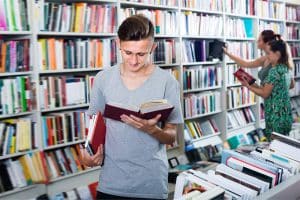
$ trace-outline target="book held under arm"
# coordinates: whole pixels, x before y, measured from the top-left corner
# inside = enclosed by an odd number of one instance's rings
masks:
[[[97,154],[96,153],[98,149],[101,144],[103,145],[105,144],[106,128],[104,120],[100,112],[96,113],[98,114],[92,116],[89,123],[89,126],[87,138],[85,143],[85,147],[87,151],[91,156],[95,154]]]
[[[147,119],[151,119],[155,117],[159,114],[161,114],[159,121],[166,121],[168,118],[171,112],[174,108],[174,106],[168,103],[166,99],[162,99],[160,100],[154,100],[141,104],[139,107],[130,105],[126,105],[118,103],[110,102],[105,105],[104,116],[105,117],[116,120],[121,121],[121,115],[125,114],[129,116],[133,115],[140,118]]]

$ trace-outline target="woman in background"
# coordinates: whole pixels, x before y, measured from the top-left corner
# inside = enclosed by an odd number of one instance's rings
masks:
[[[258,72],[258,76],[261,82],[261,84],[264,84],[264,81],[267,76],[269,71],[272,67],[270,62],[268,59],[267,55],[264,55],[254,60],[250,61],[245,60],[228,52],[227,48],[224,48],[224,53],[235,62],[240,66],[246,68],[253,68],[262,67],[260,71]],[[275,34],[272,30],[265,30],[260,33],[260,34],[257,41],[257,47],[265,53],[267,48],[268,43],[272,41],[272,40],[281,39],[281,37],[279,34]],[[294,65],[291,56],[289,47],[286,48],[289,60],[288,61],[290,67],[291,65],[291,77],[293,77],[292,68],[293,70]],[[294,79],[291,79],[291,83],[290,88],[294,88]]]
[[[291,77],[289,71],[292,67],[289,63],[289,56],[287,52],[287,47],[286,43],[282,39],[270,41],[266,47],[266,56],[269,63],[271,67],[263,81],[263,85],[259,86],[255,84],[249,85],[247,81],[243,80],[241,81],[243,85],[253,92],[259,96],[263,97],[265,100],[265,107],[266,129],[266,134],[268,138],[272,132],[275,132],[283,134],[289,134],[293,121],[291,111],[290,99],[289,94],[289,89],[291,81]]]

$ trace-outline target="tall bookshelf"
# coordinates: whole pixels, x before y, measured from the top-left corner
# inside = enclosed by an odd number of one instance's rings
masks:
[[[117,37],[116,31],[125,16],[140,12],[145,14],[155,21],[155,14],[169,19],[167,23],[162,22],[160,29],[156,28],[155,41],[162,44],[161,48],[174,48],[164,59],[158,52],[153,58],[155,64],[173,74],[181,84],[181,97],[184,111],[189,98],[216,99],[215,106],[198,112],[184,113],[186,122],[203,122],[213,119],[218,127],[219,131],[212,135],[202,136],[192,139],[193,146],[198,147],[208,144],[216,137],[221,137],[223,141],[238,133],[246,133],[258,127],[264,127],[264,120],[260,118],[262,99],[255,96],[252,100],[230,105],[228,99],[229,94],[244,91],[239,83],[232,79],[232,70],[236,67],[234,62],[225,57],[221,60],[209,60],[199,57],[190,59],[186,54],[192,44],[196,43],[201,45],[214,39],[218,39],[226,42],[231,45],[253,46],[252,50],[248,54],[249,58],[256,58],[260,53],[256,48],[256,37],[263,28],[271,26],[280,32],[293,48],[298,49],[298,55],[294,55],[294,63],[300,63],[299,54],[300,37],[292,34],[287,36],[296,29],[300,29],[300,20],[290,16],[286,18],[287,8],[300,7],[299,4],[276,0],[272,1],[283,11],[278,16],[259,12],[258,4],[264,3],[264,1],[256,0],[253,9],[245,6],[242,1],[231,8],[227,6],[230,1],[212,0],[214,6],[210,7],[207,1],[198,1],[176,0],[161,1],[89,0],[76,1],[70,0],[59,1],[55,0],[21,0],[27,4],[28,29],[0,31],[1,39],[15,40],[28,39],[30,46],[29,70],[20,72],[9,72],[0,73],[0,79],[13,79],[19,77],[30,77],[31,83],[31,101],[35,106],[30,110],[0,114],[0,121],[11,119],[29,119],[33,122],[32,126],[34,131],[34,145],[26,151],[0,156],[0,162],[10,159],[16,159],[23,155],[30,154],[41,151],[47,155],[57,150],[75,146],[84,141],[84,137],[76,137],[54,143],[45,140],[44,127],[48,118],[61,120],[61,117],[72,117],[68,114],[86,110],[89,102],[88,96],[91,80],[94,75],[105,67],[109,67],[121,61],[120,56],[112,41]],[[35,184],[1,193],[0,198],[36,197],[40,194],[47,193],[51,195],[60,192],[67,191],[81,184],[87,184],[98,180],[99,167],[96,167],[54,178],[50,178],[46,184]],[[48,21],[44,17],[46,10],[44,5],[59,12],[65,8],[71,14],[72,9],[83,6],[85,10],[91,4],[89,13],[94,9],[105,10],[113,13],[115,22],[111,26],[107,20],[105,28],[98,23],[93,31],[88,29],[89,25],[85,25],[88,21],[82,21],[82,16],[75,20],[82,23],[86,30],[75,27],[70,31],[66,22],[62,24]],[[100,55],[111,58],[110,62],[95,60],[62,60],[60,57],[64,50],[70,50],[73,45],[85,49],[89,56],[93,50],[87,51],[94,44],[100,45],[101,43],[116,53],[112,55],[107,51]],[[69,88],[70,92],[77,88],[76,81],[84,82],[85,87],[79,86],[87,97],[82,101],[66,103],[59,95],[44,92],[45,84],[56,84],[64,83],[64,77],[68,77]],[[255,121],[228,129],[228,114],[251,108],[255,117]],[[199,73],[203,74],[213,72],[215,80],[210,83],[202,83],[187,85],[186,78],[189,74]],[[184,149],[183,126],[178,131],[177,143],[168,149],[168,157],[171,158],[182,153]],[[54,45],[56,50],[52,56],[58,56],[55,64],[46,59],[43,53],[46,42],[48,47]],[[189,23],[183,27],[184,18],[201,20],[205,25],[200,30],[196,23]],[[252,32],[230,31],[239,29],[236,25],[242,22],[247,22],[247,26],[252,28]],[[300,94],[300,84],[291,98],[298,98]],[[295,80],[300,83],[300,73],[295,71]],[[44,103],[47,95],[51,96],[50,102]],[[169,24],[173,24],[177,27],[164,27]],[[257,74],[258,69],[253,69],[252,73]],[[84,125],[84,115],[80,125]],[[63,4],[69,7],[58,7]],[[170,19],[175,21],[169,23]],[[48,10],[51,19],[50,9]],[[113,7],[113,11],[109,10]]]

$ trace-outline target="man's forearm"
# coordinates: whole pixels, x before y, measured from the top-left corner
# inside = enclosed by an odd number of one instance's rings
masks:
[[[165,144],[173,144],[174,142],[175,141],[177,128],[175,127],[167,127],[163,128],[163,129],[157,126],[155,126],[155,127],[149,134],[158,140],[160,143]]]

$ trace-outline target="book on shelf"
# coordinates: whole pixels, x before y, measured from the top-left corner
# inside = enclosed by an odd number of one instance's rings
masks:
[[[97,151],[100,145],[103,145],[104,148],[106,132],[106,127],[105,122],[101,113],[99,111],[97,114],[93,115],[90,119],[89,125],[87,138],[85,143],[85,147],[87,151],[91,156],[95,154]]]
[[[188,94],[185,96],[183,101],[184,107],[184,117],[192,117],[196,116],[203,114],[207,114],[212,112],[216,112],[221,110],[221,94],[218,90],[214,92],[208,92]]]
[[[244,80],[248,82],[249,85],[253,85],[251,84],[255,83],[256,79],[251,75],[241,68],[240,68],[234,73],[234,77],[235,75],[240,81],[244,81]]]
[[[225,47],[226,43],[222,41],[218,40],[215,40],[209,44],[209,55],[208,59],[211,60],[215,59],[216,58],[222,61],[223,59],[223,47]]]
[[[161,115],[160,119],[158,120],[162,121],[166,121],[174,108],[174,106],[168,103],[166,99],[163,99],[159,100],[152,100],[148,102],[142,103],[140,106],[126,105],[114,102],[112,102],[106,103],[104,113],[103,115],[104,117],[116,120],[121,121],[121,115],[125,114],[126,115],[130,116],[131,115],[145,119],[151,119],[155,117],[159,114]]]

